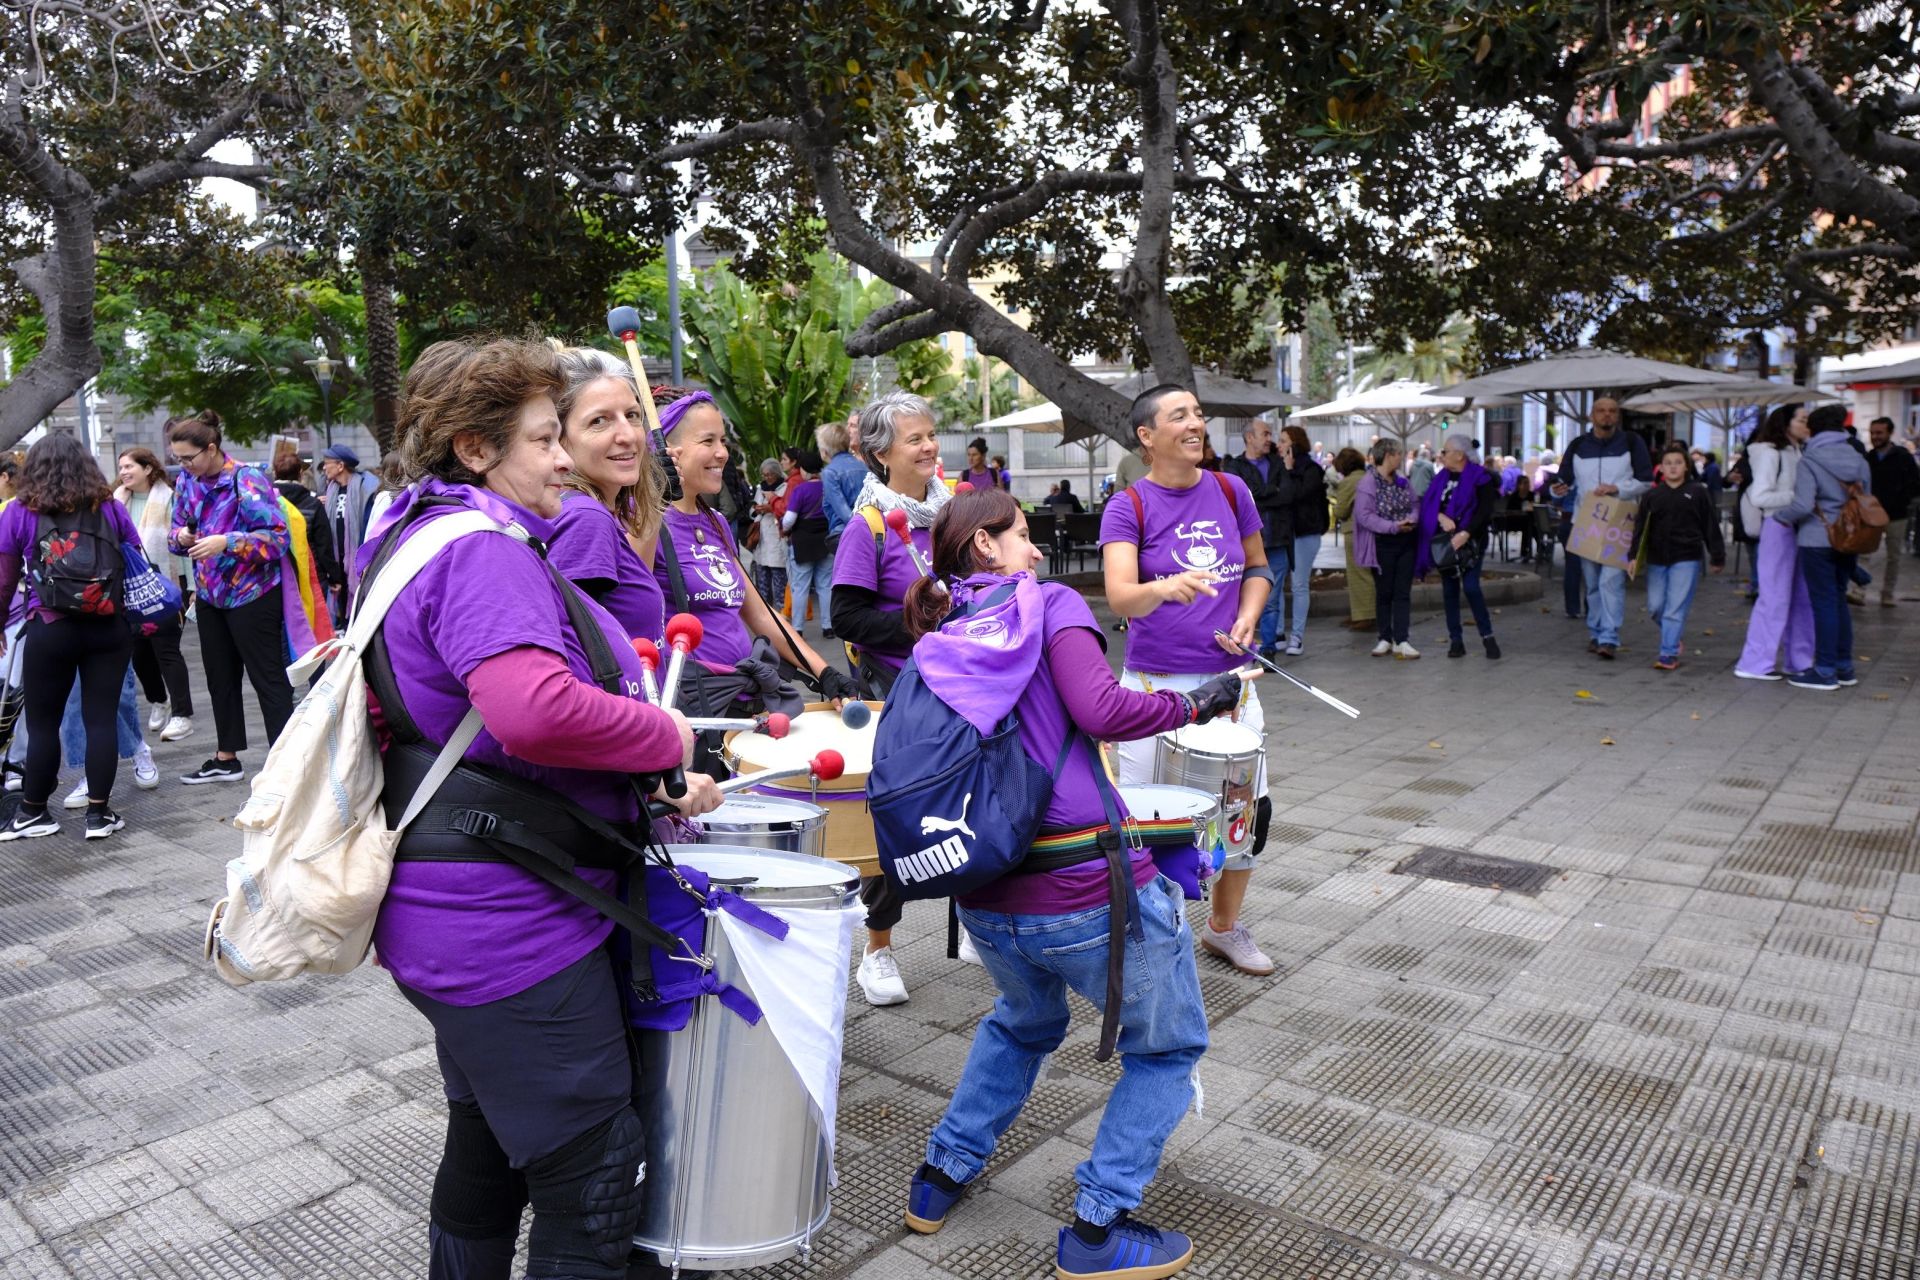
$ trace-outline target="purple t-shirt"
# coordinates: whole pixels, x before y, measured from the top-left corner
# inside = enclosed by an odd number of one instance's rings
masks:
[[[678,560],[689,599],[688,610],[702,622],[703,640],[694,655],[707,664],[726,669],[750,654],[752,638],[740,614],[746,598],[746,579],[724,520],[705,510],[690,515],[670,506],[665,513],[655,563],[655,576],[670,612],[678,609],[667,564],[669,539]]]
[[[1244,538],[1262,533],[1261,519],[1245,482],[1231,474],[1202,472],[1193,486],[1177,491],[1143,478],[1131,487],[1144,508],[1146,527],[1143,538],[1132,500],[1118,493],[1103,510],[1099,543],[1131,543],[1139,546],[1139,581],[1144,584],[1191,570],[1211,571],[1218,580],[1215,597],[1198,596],[1192,604],[1163,603],[1146,616],[1129,621],[1125,667],[1144,673],[1211,674],[1233,669],[1241,660],[1223,650],[1213,638],[1213,631],[1231,632],[1239,610],[1239,594],[1245,568]],[[1220,482],[1232,487],[1234,502],[1230,504]]]
[[[899,613],[907,589],[921,574],[898,535],[883,525],[882,547],[876,551],[875,539],[863,515],[857,510],[843,533],[835,558],[832,576],[833,584],[862,588],[876,593],[875,608],[885,612]],[[909,651],[888,652],[862,647],[864,651],[881,664],[896,671],[903,667]],[[931,529],[909,529],[909,535],[925,559],[931,564]]]
[[[659,643],[664,631],[665,603],[660,583],[633,549],[618,518],[603,503],[581,492],[566,493],[549,550],[550,561],[575,583],[594,583],[597,601],[623,625],[629,638],[643,638]]]
[[[0,589],[8,603],[5,610],[10,626],[13,612],[12,598],[18,583],[24,576],[27,563],[36,557],[39,514],[29,509],[20,500],[12,500],[0,512],[0,556],[18,557],[20,564],[10,574],[0,569]],[[104,520],[118,542],[140,545],[139,535],[126,509],[119,501],[109,498],[99,508]],[[53,610],[41,608],[30,585],[24,596],[26,608],[44,622],[58,616]]]
[[[796,520],[824,515],[823,497],[824,491],[822,482],[818,479],[806,479],[790,486],[786,498],[786,511],[795,516]]]
[[[379,960],[400,982],[445,1003],[469,1007],[513,995],[556,973],[598,946],[611,931],[611,922],[586,905],[517,867],[497,862],[398,861],[373,936]],[[488,532],[464,536],[445,549],[399,594],[382,627],[403,703],[427,740],[446,741],[470,707],[464,680],[483,660],[529,645],[559,654],[575,677],[591,684],[591,667],[568,621],[561,592],[533,549],[507,536]],[[534,765],[508,756],[484,729],[462,757],[548,785],[601,817],[632,821],[638,804],[625,778],[618,774]],[[588,600],[621,666],[628,696],[640,697],[640,667],[617,620]],[[491,494],[483,509],[521,524],[535,539],[551,540],[551,523]],[[614,872],[587,869],[581,875],[604,890],[614,888]],[[472,498],[465,486],[444,486],[435,491]],[[407,537],[442,514],[435,512],[410,527]]]
[[[1090,862],[1081,866],[1040,874],[1004,876],[959,901],[973,909],[1021,914],[1054,914],[1102,906],[1109,900],[1105,862]],[[1021,745],[1029,757],[1051,770],[1071,726],[1049,662],[1043,657],[1016,704]],[[1082,742],[1071,749],[1057,775],[1042,830],[1074,830],[1106,822],[1106,812],[1092,771],[1098,766],[1091,743]],[[1074,590],[1057,582],[1043,582],[1045,643],[1063,629],[1085,628],[1099,638],[1099,626],[1085,600]],[[1145,884],[1155,874],[1151,854],[1139,849],[1132,857],[1136,884]],[[1119,801],[1120,813],[1126,814],[1125,801]]]

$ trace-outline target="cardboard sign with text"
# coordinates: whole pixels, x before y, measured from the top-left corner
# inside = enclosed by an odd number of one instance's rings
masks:
[[[1581,498],[1573,518],[1567,550],[1570,554],[1614,568],[1626,569],[1631,559],[1633,529],[1637,511],[1637,500],[1586,493]]]

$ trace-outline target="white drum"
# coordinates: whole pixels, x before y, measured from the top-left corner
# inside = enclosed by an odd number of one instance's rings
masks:
[[[1147,843],[1172,843],[1154,838],[1159,833],[1173,834],[1183,827],[1190,829],[1193,842],[1201,850],[1210,852],[1219,838],[1217,819],[1220,813],[1219,798],[1191,787],[1157,784],[1129,784],[1116,787],[1129,812],[1129,828],[1141,830]]]
[[[1155,747],[1155,778],[1161,784],[1193,788],[1219,798],[1220,843],[1228,857],[1247,854],[1252,848],[1255,789],[1263,748],[1261,736],[1247,726],[1227,720],[1215,720],[1203,725],[1192,725],[1158,736]]]
[[[773,849],[819,857],[826,855],[827,810],[804,801],[764,795],[735,793],[717,808],[697,819],[705,831],[707,844]]]
[[[723,758],[736,775],[803,765],[824,748],[841,752],[845,769],[839,778],[814,787],[802,776],[753,788],[756,794],[819,805],[827,813],[825,855],[854,865],[864,877],[880,875],[871,817],[867,810],[866,782],[872,766],[873,745],[884,703],[868,702],[875,716],[861,729],[848,728],[830,704],[809,704],[804,713],[792,719],[788,734],[779,740],[762,733],[742,730],[726,735]]]

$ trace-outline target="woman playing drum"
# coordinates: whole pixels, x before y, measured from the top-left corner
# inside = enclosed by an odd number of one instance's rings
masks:
[[[931,553],[931,526],[951,494],[934,476],[940,458],[932,407],[921,397],[896,390],[868,405],[860,414],[860,433],[869,469],[837,551],[833,571],[832,605],[834,630],[858,655],[857,671],[869,697],[884,698],[910,654],[912,642],[901,610],[909,586],[920,580]],[[905,1003],[909,996],[891,948],[891,931],[901,918],[904,903],[881,876],[863,885],[868,943],[856,976],[870,1005]]]
[[[1141,932],[1119,929],[1125,950],[1119,976],[1108,972],[1114,927],[1107,855],[1086,844],[1084,859],[1029,873],[1013,872],[958,900],[959,913],[1000,993],[993,1010],[978,1026],[963,1073],[910,1186],[906,1225],[921,1233],[936,1232],[1022,1108],[1045,1058],[1061,1044],[1069,1025],[1068,991],[1077,992],[1115,1018],[1123,1066],[1086,1160],[1075,1171],[1074,1220],[1056,1238],[1058,1276],[1172,1275],[1192,1256],[1188,1237],[1131,1221],[1168,1139],[1194,1096],[1193,1071],[1207,1044],[1206,1020],[1179,885],[1156,872],[1151,852],[1135,844],[1128,859]],[[1016,499],[1002,489],[961,492],[933,527],[933,579],[914,584],[905,603],[917,668],[931,691],[976,723],[1017,715],[1021,748],[1040,767],[1053,768],[1071,734],[1131,740],[1207,719],[1236,705],[1242,681],[1233,674],[1216,676],[1191,692],[1132,692],[1119,686],[1109,671],[1098,624],[1079,593],[1059,583],[1038,583],[1030,572],[1041,560]],[[1040,830],[1050,845],[1069,849],[1108,830],[1108,803],[1093,743],[1083,739],[1060,767]],[[1124,977],[1119,1007],[1109,1008],[1109,979]]]
[[[1183,388],[1163,383],[1138,395],[1129,418],[1150,462],[1148,475],[1106,503],[1100,534],[1108,604],[1129,625],[1123,684],[1136,690],[1189,689],[1242,664],[1255,642],[1258,620],[1273,583],[1263,546],[1261,519],[1247,487],[1237,476],[1200,470],[1207,425],[1195,395]],[[1247,974],[1271,974],[1274,962],[1259,949],[1238,917],[1255,858],[1264,846],[1271,814],[1264,755],[1253,778],[1257,807],[1250,853],[1230,854],[1211,891],[1211,913],[1200,944]],[[1154,778],[1155,745],[1151,740],[1119,743],[1119,781],[1132,784],[1166,780]],[[1261,702],[1249,685],[1233,717],[1257,735],[1265,734]]]
[[[533,539],[481,531],[452,542],[401,591],[382,629],[384,660],[369,655],[369,681],[379,697],[389,808],[398,809],[398,779],[425,744],[446,743],[471,708],[484,725],[461,760],[511,774],[536,788],[521,821],[544,822],[547,792],[612,824],[635,823],[640,815],[629,775],[684,763],[693,738],[684,718],[639,702],[640,672],[621,625],[591,601],[570,594],[543,563],[536,545],[551,539],[569,466],[552,397],[563,387],[552,352],[539,344],[440,342],[423,353],[408,375],[399,422],[412,487],[399,497],[361,552],[361,568],[377,580],[383,552],[445,515],[479,509]],[[381,963],[432,1025],[449,1108],[448,1130],[430,1206],[432,1280],[507,1280],[523,1208],[533,1207],[528,1269],[534,1274],[612,1280],[625,1276],[640,1205],[641,1128],[632,1105],[634,1072],[620,978],[609,950],[611,922],[575,896],[500,858],[494,846],[433,815],[437,803],[406,831],[373,939]],[[589,649],[611,650],[628,695],[608,692],[592,676]],[[710,780],[690,775],[683,812],[705,812],[720,799]],[[617,871],[582,869],[578,876],[603,892],[616,888]],[[475,782],[463,766],[436,793],[443,802]],[[571,830],[547,824],[555,842],[585,857]],[[599,634],[575,630],[576,615]]]
[[[555,402],[572,467],[550,549],[551,562],[620,621],[630,638],[661,642],[665,619],[664,597],[659,582],[650,568],[664,508],[662,472],[647,446],[648,433],[630,366],[616,357],[591,348],[571,348],[556,358],[563,383]]]

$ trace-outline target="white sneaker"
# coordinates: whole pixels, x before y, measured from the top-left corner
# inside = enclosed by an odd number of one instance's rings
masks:
[[[146,729],[150,732],[158,732],[168,721],[168,704],[164,702],[152,703]]]
[[[142,742],[133,759],[134,782],[139,789],[150,790],[157,788],[160,780],[160,775],[149,746]]]
[[[1400,642],[1392,646],[1392,651],[1396,660],[1418,660],[1421,656],[1420,652],[1408,642]]]
[[[1285,653],[1289,656],[1300,656],[1303,652],[1303,637],[1297,634],[1290,637],[1285,648]]]
[[[1393,651],[1393,645],[1388,641],[1383,639],[1378,641],[1371,651],[1370,656],[1376,657],[1385,656]]]
[[[193,731],[193,723],[191,718],[182,716],[170,716],[159,733],[160,741],[167,742],[178,740],[190,735]]]
[[[23,787],[23,776],[9,771],[5,777],[4,789],[6,793],[19,793]]]
[[[71,792],[66,795],[63,800],[63,807],[70,810],[86,809],[89,799],[88,786],[84,776]]]
[[[857,974],[859,984],[869,1004],[877,1007],[901,1004],[908,1001],[909,996],[896,961],[889,947],[866,953],[861,960]]]
[[[1760,681],[1779,681],[1784,678],[1782,674],[1776,671],[1762,672],[1750,672],[1736,667],[1733,673],[1737,678]]]
[[[963,963],[985,967],[976,946],[969,932],[963,927],[959,932],[958,959]]]
[[[1270,975],[1274,970],[1274,963],[1253,941],[1245,926],[1237,922],[1228,930],[1216,932],[1209,921],[1203,925],[1200,937],[1201,948],[1224,959],[1242,972],[1256,976]]]

